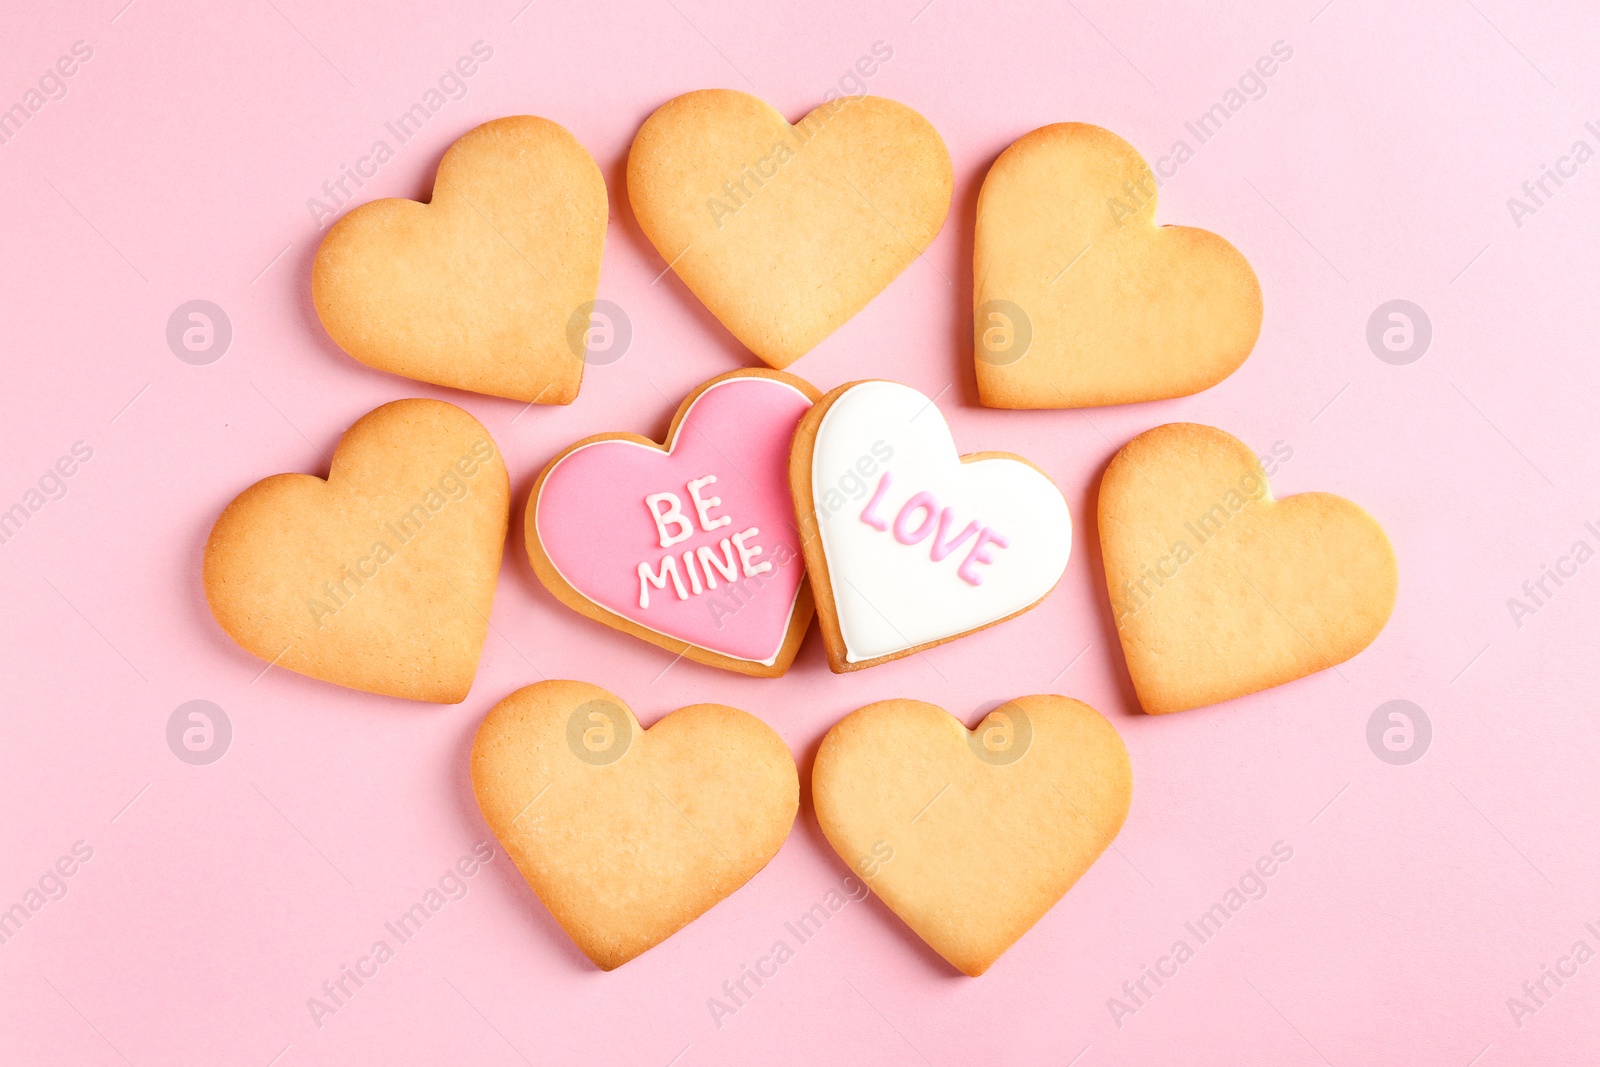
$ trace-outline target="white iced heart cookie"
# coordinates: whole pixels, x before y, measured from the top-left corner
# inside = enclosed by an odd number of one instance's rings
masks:
[[[790,481],[830,665],[834,672],[852,671],[896,659],[1007,619],[1033,607],[1052,590],[1065,569],[1071,549],[1071,516],[1061,492],[1043,472],[1023,458],[998,451],[959,456],[947,424],[933,401],[903,384],[876,380],[841,385],[810,409],[797,428],[790,463]]]

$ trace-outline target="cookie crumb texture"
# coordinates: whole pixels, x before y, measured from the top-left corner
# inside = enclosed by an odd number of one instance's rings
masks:
[[[598,687],[575,681],[547,681],[518,690],[491,710],[476,734],[471,757],[472,784],[483,816],[537,896],[585,955],[604,970],[612,970],[669,937],[746,883],[777,853],[792,825],[798,805],[798,778],[794,760],[780,737],[760,719],[731,707],[703,703],[670,713],[645,732],[620,699]]]
[[[567,405],[578,395],[584,364],[588,312],[596,296],[608,210],[606,186],[594,159],[568,131],[547,119],[521,115],[484,123],[454,142],[440,162],[429,204],[392,197],[354,208],[329,230],[318,251],[312,273],[312,301],[329,336],[347,353],[369,366],[421,381],[529,402]]]

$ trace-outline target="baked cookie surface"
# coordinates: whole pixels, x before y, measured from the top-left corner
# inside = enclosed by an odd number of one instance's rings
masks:
[[[440,160],[429,204],[398,198],[377,200],[353,209],[330,228],[318,249],[312,273],[312,301],[329,336],[352,357],[375,368],[430,383],[531,402],[567,405],[578,393],[585,361],[582,343],[596,295],[608,209],[605,183],[593,158],[566,129],[541,117],[518,116],[494,120],[472,129],[453,144]]]
[[[602,969],[611,970],[667,938],[743,885],[775,855],[791,828],[798,804],[798,776],[792,756],[777,733],[754,716],[730,707],[708,704],[681,708],[644,731],[625,704],[598,686],[572,681],[547,681],[518,690],[491,710],[479,728],[471,752],[471,783],[483,816],[532,889],[583,952]]]
[[[887,700],[861,708],[836,724],[823,739],[812,773],[812,793],[819,823],[835,851],[908,926],[957,969],[970,976],[981,975],[1079,880],[1120,831],[1131,804],[1132,774],[1126,749],[1112,725],[1090,706],[1060,695],[1017,697],[994,710],[972,731],[936,705],[910,700]]]
[[[338,442],[326,480],[307,474],[279,474],[255,483],[229,504],[214,524],[204,550],[203,579],[207,600],[219,624],[241,647],[274,665],[350,688],[437,703],[460,703],[471,687],[485,636],[508,525],[510,483],[502,457],[486,429],[467,412],[439,400],[409,398],[381,406],[355,423]]]
[[[1062,123],[1037,129],[1014,142],[993,164],[980,191],[974,246],[975,367],[982,403],[998,408],[1070,408],[1120,404],[1191,395],[1222,381],[1246,360],[1259,336],[1263,310],[1259,282],[1245,257],[1222,237],[1203,229],[1155,223],[1157,188],[1150,168],[1130,144],[1105,129],[1081,123]]]
[[[739,341],[772,367],[785,368],[862,309],[934,240],[947,216],[953,185],[951,163],[943,141],[925,118],[903,105],[880,97],[845,97],[824,103],[793,126],[761,99],[732,90],[703,90],[682,95],[663,104],[644,122],[630,149],[627,168],[628,197],[641,227],[674,272]]]
[[[1260,462],[1245,444],[1220,430],[1199,424],[1167,424],[1137,436],[1116,454],[1103,476],[1097,507],[1107,586],[1128,669],[1143,708],[1154,714],[1190,709],[1277,686],[1346,661],[1367,647],[1385,627],[1398,591],[1398,566],[1389,540],[1376,520],[1358,505],[1330,493],[1305,493],[1274,501]]]

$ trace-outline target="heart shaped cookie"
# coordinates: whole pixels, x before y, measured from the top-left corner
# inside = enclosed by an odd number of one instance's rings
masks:
[[[1020,614],[1044,599],[1063,574],[1071,550],[1071,516],[1062,494],[1043,472],[1023,458],[999,451],[958,456],[948,425],[932,400],[897,382],[874,380],[845,384],[826,395],[799,423],[790,460],[789,477],[803,538],[802,544],[831,668],[835,673],[858,670],[918,652]]]
[[[757,717],[730,707],[704,703],[674,711],[645,732],[619,698],[591,684],[550,680],[518,690],[491,710],[477,732],[470,759],[473,789],[484,818],[533,890],[585,955],[603,969],[612,970],[667,938],[743,885],[774,856],[789,833],[799,802],[795,762],[781,738]]]
[[[789,669],[813,613],[787,479],[790,444],[796,424],[820,394],[809,384],[784,372],[748,370],[722,375],[699,387],[678,409],[664,446],[636,434],[616,433],[592,436],[566,449],[543,470],[530,496],[525,527],[528,556],[540,580],[562,603],[591,618],[704,664],[775,678]]]
[[[671,268],[734,336],[772,367],[785,368],[858,312],[934,241],[946,217],[952,193],[952,166],[942,139],[924,118],[904,105],[879,97],[851,96],[828,101],[791,127],[777,111],[756,97],[729,90],[704,90],[677,97],[658,108],[641,127],[630,150],[627,168],[628,197],[641,227]]]
[[[982,403],[999,408],[1070,408],[1129,403],[1190,395],[1218,383],[1239,367],[1254,348],[1262,321],[1262,297],[1255,274],[1241,253],[1220,236],[1198,228],[1155,225],[1156,177],[1133,147],[1105,129],[1080,123],[1062,123],[1035,130],[1012,144],[992,165],[979,195],[974,252],[976,372]]]
[[[1328,493],[1305,493],[1274,501],[1260,462],[1242,442],[1213,427],[1170,423],[1140,434],[1115,455],[1103,477],[1097,506],[1106,582],[1130,676],[1144,710],[1155,715],[1212,704],[1275,686],[1344,662],[1368,646],[1387,623],[1397,595],[1398,571],[1393,549],[1377,521],[1355,503]]]
[[[422,381],[530,402],[567,405],[578,394],[585,358],[583,346],[597,289],[608,208],[605,185],[595,161],[567,130],[543,118],[519,116],[490,121],[469,131],[449,148],[440,161],[430,204],[395,198],[374,201],[350,211],[324,236],[312,270],[312,296],[318,315],[331,338],[352,357],[372,367]]]
[[[973,732],[935,705],[909,700],[887,700],[856,710],[828,731],[817,754],[811,783],[819,825],[838,854],[907,925],[951,964],[969,976],[981,975],[1070,889],[1118,834],[1129,810],[1133,778],[1126,749],[1112,725],[1089,705],[1054,694],[1013,699],[988,715]]]
[[[260,481],[240,494],[218,517],[205,546],[203,572],[206,597],[219,624],[239,645],[269,663],[349,688],[437,703],[458,703],[468,695],[482,650],[508,524],[509,481],[502,458],[485,428],[467,412],[435,399],[406,399],[386,404],[363,417],[341,437],[326,480],[306,474],[279,474]]]

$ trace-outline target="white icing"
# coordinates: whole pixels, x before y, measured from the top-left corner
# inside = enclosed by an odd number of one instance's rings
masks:
[[[812,461],[812,492],[839,625],[849,663],[874,659],[985,626],[1033,605],[1059,581],[1070,555],[1072,527],[1069,509],[1057,486],[1035,468],[1017,460],[998,458],[961,463],[947,423],[933,402],[912,388],[889,381],[868,381],[834,399],[818,426]],[[942,543],[923,504],[908,519],[911,531],[926,523],[932,535],[907,545],[894,535],[894,523],[909,500],[926,493],[951,514]],[[980,530],[937,561],[931,558],[975,521]],[[869,518],[862,517],[880,487],[883,470],[893,475]]]
[[[701,490],[708,485],[715,483],[718,479],[714,474],[688,481],[686,487],[693,503],[702,530],[708,532],[732,523],[732,517],[725,515],[712,520],[710,513],[711,509],[720,506],[722,502],[720,497],[701,497]]]
[[[687,599],[688,595],[678,571],[675,557],[669,555],[663,557],[657,570],[652,572],[647,562],[641,562],[638,566],[637,571],[640,581],[640,609],[648,609],[650,603],[648,590],[651,586],[664,591],[670,578],[679,600]]]
[[[759,528],[751,527],[733,536],[732,541],[737,551],[744,575],[751,577],[771,571],[773,564],[769,561],[764,561],[757,564],[751,562],[764,552],[760,545],[746,545],[745,540],[759,535]]]
[[[681,500],[674,492],[661,492],[645,496],[645,504],[655,523],[660,539],[660,547],[667,548],[692,536],[693,529],[682,509]],[[668,524],[675,526],[675,532],[668,532]],[[667,504],[664,509],[657,506],[663,503]]]

